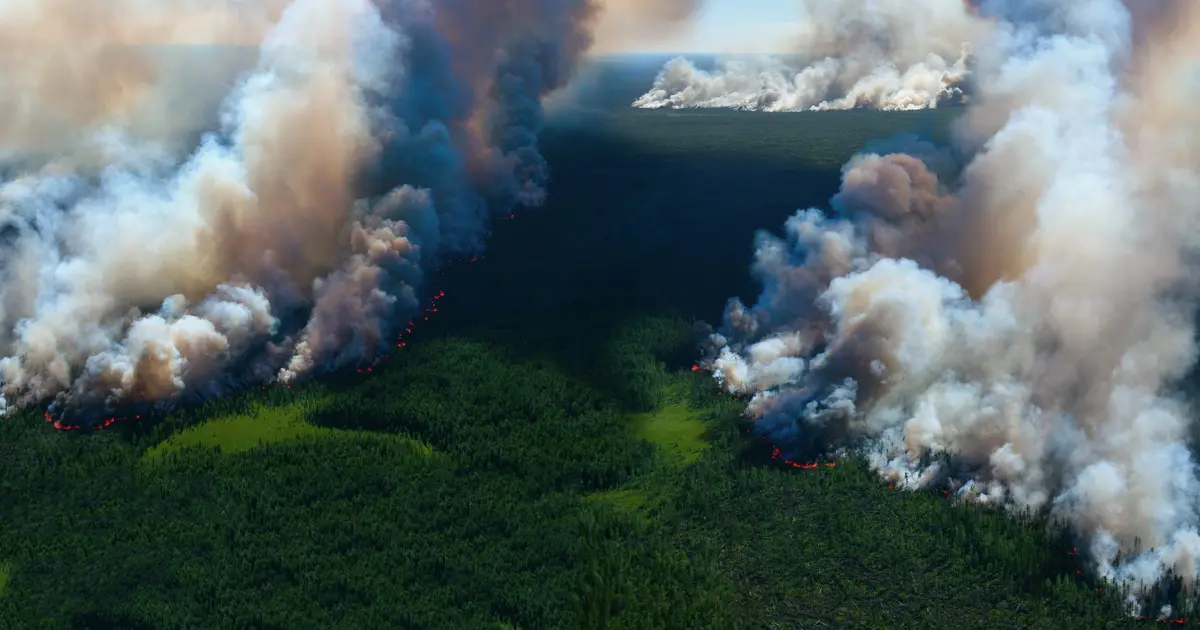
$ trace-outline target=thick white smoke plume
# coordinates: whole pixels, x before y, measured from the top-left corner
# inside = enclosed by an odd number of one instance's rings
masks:
[[[102,412],[113,405],[173,399],[184,393],[216,393],[248,381],[292,378],[378,356],[388,343],[392,323],[417,306],[423,275],[438,260],[480,249],[489,210],[507,213],[514,204],[540,203],[548,168],[536,149],[543,95],[561,86],[588,45],[596,8],[588,0],[492,2],[481,0],[265,0],[97,0],[9,0],[0,8],[0,247],[0,377],[4,407],[55,398],[55,408],[68,413]]]
[[[936,107],[940,101],[963,100],[963,85],[969,72],[970,43],[981,37],[991,25],[963,0],[802,0],[805,27],[796,35],[793,55],[718,60],[715,70],[704,70],[682,57],[671,60],[658,75],[652,88],[632,105],[641,108],[730,108],[771,112],[865,108],[889,110],[910,110]]]
[[[990,35],[976,47],[978,96],[961,121],[953,152],[915,142],[865,151],[846,165],[832,214],[803,210],[786,223],[786,239],[760,235],[754,269],[765,290],[753,308],[732,300],[707,364],[727,391],[753,394],[748,410],[762,431],[794,451],[819,451],[864,440],[872,467],[899,487],[913,489],[944,483],[960,486],[965,498],[1048,511],[1076,528],[1101,575],[1139,587],[1173,570],[1192,588],[1200,566],[1200,481],[1189,440],[1197,424],[1196,412],[1177,390],[1197,356],[1194,321],[1200,301],[1200,204],[1200,115],[1192,105],[1200,94],[1200,6],[1190,1],[1122,4],[1120,0],[1023,0],[983,5],[997,19]],[[924,456],[951,454],[951,466]]]

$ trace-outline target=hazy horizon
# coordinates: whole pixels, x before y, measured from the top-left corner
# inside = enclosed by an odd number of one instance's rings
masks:
[[[786,42],[799,28],[804,16],[797,0],[757,0],[751,9],[744,0],[707,0],[689,25],[651,41],[635,43],[610,50],[603,41],[597,42],[597,54],[641,54],[654,53],[684,55],[709,54],[768,54],[782,52],[788,49]]]
[[[794,0],[756,0],[752,9],[740,0],[707,0],[689,23],[670,26],[655,32],[653,37],[641,35],[630,38],[619,17],[614,14],[610,22],[602,18],[595,31],[596,40],[591,53],[595,57],[609,57],[631,55],[687,55],[774,54],[786,51],[788,39],[799,30],[804,18],[799,4]],[[166,32],[162,36],[172,41],[142,41],[140,45],[155,47],[186,48],[208,47],[229,48],[257,47],[260,33],[252,29],[231,28],[225,41],[186,41],[195,33]],[[233,20],[216,12],[201,16],[208,21]]]

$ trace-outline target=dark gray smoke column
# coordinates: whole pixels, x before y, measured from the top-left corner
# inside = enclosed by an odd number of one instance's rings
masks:
[[[253,4],[183,0],[110,0],[86,4],[45,0],[32,11],[0,9],[0,55],[0,103],[18,103],[19,125],[0,126],[0,215],[5,237],[0,254],[0,369],[6,405],[23,404],[54,396],[58,409],[99,409],[121,403],[169,399],[191,390],[217,392],[253,380],[294,377],[374,357],[387,345],[394,323],[417,305],[424,275],[439,259],[481,248],[490,215],[543,201],[549,168],[537,150],[542,96],[564,84],[588,46],[596,7],[584,1],[275,0]],[[165,52],[187,51],[187,63],[170,73],[155,64]],[[257,47],[257,59],[226,53]],[[219,133],[200,134],[219,120]],[[188,96],[200,88],[214,96]],[[71,69],[94,68],[94,77]]]
[[[947,156],[926,145],[864,152],[846,166],[833,217],[816,210],[800,211],[786,226],[786,239],[761,235],[754,271],[765,287],[754,307],[732,301],[708,362],[725,389],[754,395],[747,411],[763,431],[791,448],[829,449],[863,440],[871,466],[898,487],[913,489],[949,481],[964,499],[1048,510],[1084,537],[1098,573],[1141,589],[1172,569],[1193,589],[1200,558],[1200,482],[1188,440],[1197,416],[1174,388],[1196,360],[1194,316],[1200,303],[1197,267],[1200,163],[1193,148],[1200,137],[1200,119],[1195,110],[1200,5],[1188,2],[1124,3],[1119,0],[980,2],[993,27],[976,45],[978,97],[958,127],[958,154],[971,156],[955,180],[944,179]],[[934,452],[953,455],[953,471],[923,457]]]

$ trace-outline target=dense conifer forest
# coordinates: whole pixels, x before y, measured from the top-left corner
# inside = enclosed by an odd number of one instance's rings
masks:
[[[698,324],[717,321],[726,297],[757,293],[747,273],[754,230],[775,228],[798,207],[821,204],[837,188],[840,165],[866,142],[895,133],[943,134],[955,111],[770,115],[630,111],[605,91],[558,118],[542,142],[555,176],[548,206],[497,224],[485,260],[448,266],[428,287],[445,293],[434,312],[388,360],[367,372],[350,370],[298,386],[255,389],[171,413],[124,419],[101,431],[53,431],[34,408],[0,421],[0,628],[29,628],[390,628],[441,629],[1082,628],[1129,627],[1119,595],[1082,572],[1070,536],[1039,521],[953,503],[937,493],[898,493],[852,458],[801,469],[772,459],[770,446],[746,432],[739,401],[720,395],[709,376],[693,370]],[[609,65],[605,85],[644,84],[643,69]]]

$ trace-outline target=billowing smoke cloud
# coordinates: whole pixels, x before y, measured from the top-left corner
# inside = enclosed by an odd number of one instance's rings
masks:
[[[1099,574],[1138,586],[1174,570],[1192,588],[1200,559],[1200,481],[1189,442],[1197,417],[1177,388],[1196,361],[1195,318],[1200,301],[1199,225],[1200,119],[1196,111],[1200,6],[1186,1],[1124,4],[1119,0],[1024,1],[984,4],[998,18],[993,32],[976,47],[978,97],[961,122],[954,152],[911,141],[866,150],[847,165],[830,214],[805,209],[787,221],[785,239],[761,234],[754,269],[765,289],[753,308],[732,300],[707,363],[726,390],[753,395],[747,411],[762,431],[798,453],[812,454],[840,447],[864,447],[873,468],[899,487],[913,489],[948,483],[966,499],[1043,510],[1071,524],[1085,541]]]
[[[189,392],[217,393],[249,381],[285,379],[377,357],[388,345],[392,325],[417,305],[425,272],[446,257],[480,250],[490,213],[542,202],[549,170],[536,148],[543,95],[562,86],[589,44],[596,8],[588,0],[491,2],[480,0],[200,1],[194,0],[20,0],[0,5],[0,103],[7,113],[0,130],[0,367],[5,406],[55,398],[55,409],[76,414],[134,402],[172,399]]]
[[[683,57],[670,60],[657,77],[652,88],[632,105],[641,108],[730,108],[771,112],[842,109],[865,107],[887,110],[910,110],[936,107],[939,102],[963,99],[963,85],[969,72],[970,44],[985,35],[990,23],[962,0],[849,0],[845,1],[801,0],[805,15],[802,31],[795,36],[794,55],[720,60],[714,70],[703,70]]]

